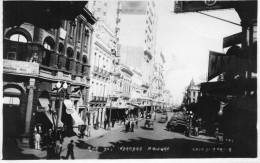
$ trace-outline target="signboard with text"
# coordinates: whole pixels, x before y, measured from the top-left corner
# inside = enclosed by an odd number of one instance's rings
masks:
[[[5,60],[4,58],[3,63],[3,72],[6,73],[13,73],[20,74],[24,75],[35,76],[39,74],[39,64],[37,63],[23,61],[9,60]]]
[[[193,12],[209,10],[224,9],[231,8],[232,6],[231,2],[230,1],[226,1],[208,0],[203,0],[199,1],[175,1],[174,6],[174,12],[176,13]]]

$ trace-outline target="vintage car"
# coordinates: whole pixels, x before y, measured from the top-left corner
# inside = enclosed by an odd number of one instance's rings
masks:
[[[166,123],[168,119],[168,117],[164,116],[166,117],[161,117],[159,121],[157,122],[162,123]]]
[[[167,115],[162,115],[160,118],[158,122],[161,123],[166,123],[168,119],[168,115],[166,114]]]
[[[166,126],[166,129],[169,131],[177,131],[182,132],[186,135],[189,130],[189,120],[185,113],[181,111],[179,112],[174,112],[173,116],[171,118],[168,122]]]
[[[151,129],[155,128],[154,127],[154,121],[151,119],[146,119],[144,124],[144,128]]]

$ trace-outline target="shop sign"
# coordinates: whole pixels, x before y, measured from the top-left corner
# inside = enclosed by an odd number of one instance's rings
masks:
[[[3,72],[6,73],[14,73],[26,75],[38,75],[39,73],[39,65],[38,63],[30,62],[21,61],[11,60],[4,60],[3,63]]]
[[[233,3],[232,2],[224,1],[209,0],[206,0],[202,1],[175,1],[174,6],[174,12],[177,13],[193,12],[209,10],[224,9],[228,8],[232,8]]]

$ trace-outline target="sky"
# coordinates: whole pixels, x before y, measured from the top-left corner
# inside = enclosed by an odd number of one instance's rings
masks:
[[[174,4],[173,0],[164,0],[162,1],[154,1],[156,2],[158,17],[157,42],[157,49],[162,51],[166,58],[165,69],[165,80],[166,88],[170,91],[173,96],[173,102],[177,104],[181,103],[185,89],[193,78],[196,83],[205,82],[207,75],[209,51],[225,52],[227,50],[222,48],[223,38],[242,31],[241,27],[236,25],[213,18],[197,13],[187,13],[177,14],[173,13],[173,8]],[[232,9],[222,9],[224,10],[206,11],[202,12],[212,15],[240,24],[240,19],[236,12]]]

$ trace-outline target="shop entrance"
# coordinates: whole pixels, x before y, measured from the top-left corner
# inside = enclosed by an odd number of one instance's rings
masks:
[[[21,105],[21,99],[22,91],[17,88],[9,87],[10,88],[5,88],[3,94],[3,133],[4,137],[17,137],[22,134],[22,128],[23,130],[21,113],[20,107]]]

